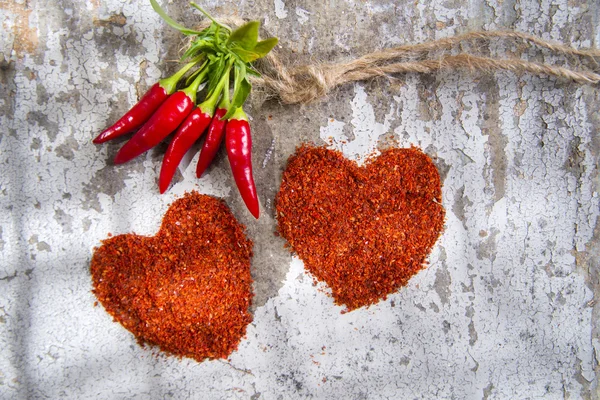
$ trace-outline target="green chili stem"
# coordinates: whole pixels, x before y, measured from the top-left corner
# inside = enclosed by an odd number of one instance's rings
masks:
[[[205,101],[199,106],[202,110],[202,111],[213,115],[216,107],[216,104],[223,90],[224,86],[228,83],[229,79],[229,72],[234,61],[230,61],[225,73],[224,72],[219,81],[215,87],[208,95]]]
[[[205,61],[201,67],[196,70],[187,78],[186,82],[186,86],[189,86],[194,79],[196,78],[199,73],[203,71],[206,66],[208,62],[209,61]]]
[[[223,95],[220,102],[219,103],[218,108],[225,109],[229,110],[230,104],[229,92],[230,86],[230,69],[228,69],[225,75],[226,75],[225,82],[225,86],[223,90]]]
[[[241,120],[246,121],[248,120],[247,116],[243,110],[243,109],[244,108],[240,107],[235,110],[235,111],[232,115],[232,116],[227,119],[230,120]]]
[[[196,95],[199,87],[202,82],[208,73],[210,69],[206,67],[207,62],[201,67],[201,71],[191,84],[186,88],[181,90],[188,95],[191,99],[195,104],[196,99]]]
[[[181,69],[174,74],[169,77],[163,79],[159,81],[160,86],[164,88],[167,93],[170,94],[174,92],[178,82],[192,67],[202,60],[203,56],[200,56],[193,59],[188,63],[184,65]]]

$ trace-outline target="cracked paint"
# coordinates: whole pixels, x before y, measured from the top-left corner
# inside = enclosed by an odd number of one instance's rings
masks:
[[[167,195],[159,196],[155,186],[165,145],[125,165],[115,166],[110,162],[125,139],[99,147],[89,140],[128,109],[151,84],[173,67],[164,57],[174,57],[180,38],[163,24],[147,2],[95,1],[0,2],[0,48],[0,82],[4,95],[0,102],[0,208],[0,398],[72,397],[203,398],[593,398],[598,388],[598,256],[600,203],[598,173],[599,143],[598,88],[562,84],[552,79],[501,73],[485,76],[446,72],[432,76],[407,75],[340,87],[321,103],[296,107],[252,99],[248,108],[255,137],[254,163],[263,215],[259,221],[251,220],[239,198],[223,151],[201,180],[195,178],[196,155],[191,152]],[[378,304],[341,315],[323,284],[315,284],[300,260],[289,255],[275,236],[273,201],[287,157],[302,140],[325,144],[361,163],[389,144],[421,147],[433,158],[443,178],[443,203],[447,211],[445,230],[429,258],[429,266],[414,277],[408,285]],[[247,336],[229,359],[202,363],[153,355],[94,303],[88,269],[92,251],[110,233],[154,234],[169,203],[190,189],[224,198],[256,244],[252,270],[257,295]],[[368,2],[348,0],[335,5],[311,0],[300,5],[280,0],[241,2],[209,0],[205,6],[213,13],[263,19],[270,34],[280,37],[282,57],[291,62],[342,61],[385,46],[430,40],[480,28],[497,29],[509,28],[580,46],[599,44],[598,6],[580,1],[420,1],[398,5],[380,0]],[[197,20],[183,4],[163,1],[164,5],[190,22]],[[523,49],[491,41],[490,54],[523,53]],[[527,52],[526,58],[553,61],[546,53]]]

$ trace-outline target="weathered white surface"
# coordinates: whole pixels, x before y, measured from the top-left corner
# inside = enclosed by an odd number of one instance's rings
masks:
[[[167,195],[158,196],[156,180],[164,147],[120,167],[109,162],[122,143],[94,147],[89,140],[133,104],[141,92],[172,67],[163,60],[175,58],[180,37],[165,27],[145,2],[54,1],[0,2],[1,87],[0,106],[0,337],[0,398],[440,398],[597,398],[598,312],[599,187],[598,89],[561,84],[551,79],[503,74],[491,76],[445,73],[435,77],[403,76],[401,81],[367,83],[345,86],[320,105],[284,107],[275,103],[253,104],[249,109],[255,134],[255,165],[263,210],[261,220],[254,223],[241,204],[223,156],[201,181],[194,179],[194,159]],[[444,202],[447,212],[446,230],[430,258],[430,267],[415,277],[408,286],[379,305],[342,315],[321,285],[315,287],[298,259],[291,260],[273,234],[273,199],[286,158],[303,139],[326,143],[359,161],[390,139],[401,146],[417,145],[436,158],[444,180]],[[161,357],[139,347],[131,335],[94,304],[89,273],[90,252],[109,232],[154,234],[164,212],[175,197],[192,188],[225,198],[255,241],[256,310],[247,337],[228,361],[197,362]],[[580,46],[599,45],[599,5],[573,1],[410,2],[399,4],[382,1],[299,2],[262,0],[253,2],[207,2],[206,7],[216,14],[265,18],[266,29],[281,38],[281,52],[306,63],[313,57],[337,61],[388,46],[443,37],[473,29],[512,28]],[[191,25],[197,19],[184,5],[170,5],[169,13]],[[492,54],[516,51],[492,42]]]

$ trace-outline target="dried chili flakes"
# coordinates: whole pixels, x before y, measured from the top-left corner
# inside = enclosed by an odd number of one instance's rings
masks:
[[[252,318],[248,310],[253,296],[250,266],[253,244],[245,235],[244,226],[238,223],[224,202],[218,199],[192,192],[174,202],[165,215],[159,232],[153,237],[145,237],[133,234],[120,235],[107,239],[94,253],[91,264],[94,292],[100,302],[116,321],[133,333],[141,344],[157,345],[161,350],[179,356],[190,357],[200,361],[206,359],[225,358],[236,349]]]
[[[375,303],[396,291],[423,267],[427,256],[443,230],[445,212],[441,204],[441,183],[437,169],[429,157],[417,148],[389,149],[363,167],[347,159],[339,152],[304,144],[289,158],[276,201],[278,231],[303,261],[307,270],[330,287],[335,302],[352,310]]]

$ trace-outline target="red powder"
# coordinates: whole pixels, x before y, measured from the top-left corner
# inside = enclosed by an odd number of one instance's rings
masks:
[[[248,310],[253,296],[250,266],[253,244],[245,235],[245,227],[238,223],[224,202],[192,191],[174,202],[165,215],[159,232],[153,238],[131,234],[120,235],[108,239],[95,251],[91,263],[93,291],[102,305],[115,319],[136,336],[139,342],[157,346],[162,350],[178,356],[190,357],[200,361],[206,359],[225,358],[236,349],[252,318]]]
[[[341,152],[303,144],[289,160],[276,201],[278,228],[279,232],[303,261],[306,268],[319,280],[327,283],[337,304],[344,305],[350,310],[376,303],[406,284],[413,275],[423,268],[426,258],[442,231],[445,213],[441,203],[441,183],[437,169],[428,156],[416,148],[387,150],[363,168],[342,156]]]

